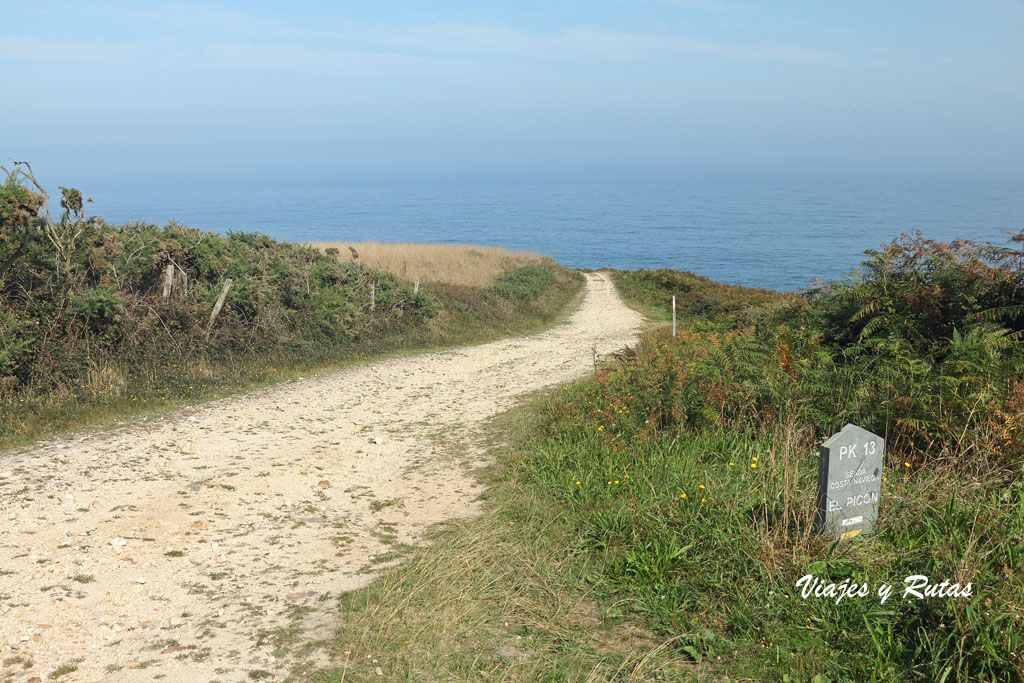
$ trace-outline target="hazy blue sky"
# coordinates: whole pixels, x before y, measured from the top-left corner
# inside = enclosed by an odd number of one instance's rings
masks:
[[[1021,178],[1024,143],[1024,6],[1022,0],[816,0],[812,1],[656,0],[357,2],[4,2],[0,17],[4,104],[0,109],[0,157],[27,158],[51,182],[145,182],[160,178],[257,178],[267,173],[311,179],[459,176],[573,178],[707,174],[720,177],[841,177],[845,174]]]

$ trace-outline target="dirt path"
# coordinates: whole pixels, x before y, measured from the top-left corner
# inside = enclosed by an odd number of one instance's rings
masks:
[[[0,680],[38,680],[77,667],[58,680],[108,681],[113,680],[232,681],[283,678],[297,658],[323,656],[300,647],[312,639],[329,637],[338,593],[364,586],[437,522],[474,515],[479,491],[470,469],[485,465],[475,438],[483,421],[512,406],[521,394],[578,377],[594,368],[594,352],[605,355],[631,341],[643,319],[623,304],[604,274],[589,274],[585,300],[569,322],[542,333],[478,346],[381,361],[210,403],[127,428],[40,443],[30,450],[0,456]]]

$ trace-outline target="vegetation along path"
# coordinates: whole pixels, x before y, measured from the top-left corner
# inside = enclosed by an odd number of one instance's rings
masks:
[[[285,678],[291,659],[278,645],[301,616],[304,642],[330,635],[337,594],[364,586],[437,522],[474,515],[480,491],[471,469],[485,465],[477,429],[484,420],[513,405],[519,395],[578,377],[594,368],[594,355],[612,352],[632,341],[643,318],[622,303],[606,274],[589,274],[584,301],[568,322],[541,333],[477,346],[385,360],[217,401],[121,429],[50,440],[0,457],[0,555],[0,640],[5,659],[0,678],[23,680],[68,672],[67,680],[236,680]]]

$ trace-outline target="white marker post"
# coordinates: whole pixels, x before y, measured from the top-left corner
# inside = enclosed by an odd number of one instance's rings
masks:
[[[878,517],[879,503],[882,486],[885,440],[881,437],[853,424],[849,424],[823,443],[819,453],[819,476],[816,500],[816,524],[818,530],[846,539],[871,532]]]
[[[672,298],[672,335],[674,339],[676,336],[676,298],[674,295]]]

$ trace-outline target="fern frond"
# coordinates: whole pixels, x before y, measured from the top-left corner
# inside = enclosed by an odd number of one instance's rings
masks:
[[[877,316],[869,321],[862,329],[859,338],[864,339],[873,335],[877,331],[887,324],[888,320],[882,316]]]
[[[970,319],[990,321],[996,321],[1005,319],[1016,320],[1024,317],[1024,304],[1018,304],[991,308],[971,314]]]

